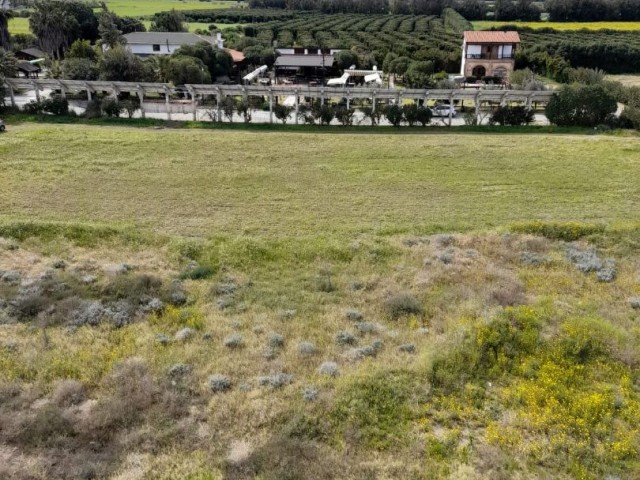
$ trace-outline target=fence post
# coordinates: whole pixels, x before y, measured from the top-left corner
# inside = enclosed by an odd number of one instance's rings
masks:
[[[295,124],[297,125],[299,121],[298,117],[299,109],[299,92],[297,88],[295,91]]]

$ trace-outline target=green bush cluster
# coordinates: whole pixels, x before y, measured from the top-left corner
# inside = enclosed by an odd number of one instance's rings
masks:
[[[524,106],[511,106],[507,105],[497,107],[493,113],[490,120],[492,124],[496,123],[502,126],[508,125],[511,126],[515,126],[528,125],[534,121],[534,111]]]
[[[354,381],[348,384],[338,393],[338,397],[334,407],[330,414],[330,418],[334,428],[341,436],[353,429],[358,432],[357,436],[364,446],[380,450],[388,449],[400,445],[408,433],[411,410],[409,403],[409,394],[413,381],[410,375],[403,372],[380,372]]]
[[[555,240],[574,241],[592,235],[603,233],[605,229],[604,225],[573,222],[552,222],[535,221],[531,222],[519,223],[510,226],[510,230],[515,233],[519,233],[530,234],[544,237]]]

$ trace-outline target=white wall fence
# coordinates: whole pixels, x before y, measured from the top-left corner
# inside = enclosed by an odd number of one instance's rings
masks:
[[[140,114],[144,119],[145,113],[166,113],[170,121],[172,113],[190,113],[196,121],[198,106],[205,97],[215,97],[215,103],[209,108],[215,112],[218,119],[222,118],[222,108],[225,97],[260,97],[269,101],[269,122],[274,123],[274,105],[278,97],[294,97],[294,120],[298,123],[298,110],[301,98],[308,98],[320,100],[321,104],[334,98],[346,99],[347,107],[353,99],[369,99],[374,110],[379,103],[397,102],[399,104],[405,100],[424,101],[431,100],[449,102],[469,100],[474,104],[476,116],[480,118],[482,105],[504,105],[512,103],[520,103],[530,108],[534,103],[546,105],[553,95],[553,91],[482,90],[462,89],[448,90],[426,89],[387,89],[381,88],[313,87],[302,85],[272,86],[214,85],[186,85],[179,89],[171,84],[159,83],[59,80],[54,79],[20,79],[9,78],[4,81],[8,88],[11,104],[16,107],[16,92],[33,91],[39,100],[42,90],[57,90],[64,96],[70,93],[86,95],[89,102],[96,93],[104,93],[115,96],[121,93],[137,94],[141,105]],[[144,97],[152,94],[155,98],[164,97],[164,102],[150,102]],[[188,100],[171,100],[177,93],[186,96]]]

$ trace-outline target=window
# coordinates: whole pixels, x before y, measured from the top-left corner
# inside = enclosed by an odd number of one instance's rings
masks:
[[[153,47],[153,51],[155,52],[159,52],[160,50],[160,45],[158,44],[154,44]]]

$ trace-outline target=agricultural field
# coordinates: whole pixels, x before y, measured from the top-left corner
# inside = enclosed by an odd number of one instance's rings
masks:
[[[637,478],[639,449],[640,279],[640,187],[634,176],[640,166],[639,138],[602,135],[347,134],[178,130],[64,125],[11,124],[0,145],[3,172],[0,183],[0,335],[0,477],[14,480],[80,478],[189,480],[194,479],[534,479]]]
[[[228,1],[220,0],[209,1],[189,0],[106,0],[105,2],[109,9],[122,16],[130,16],[134,17],[149,16],[159,12],[173,9],[177,10],[210,9],[223,9],[237,7],[240,3],[232,0]]]
[[[225,0],[205,1],[191,0],[187,1],[179,0],[106,0],[107,7],[119,15],[135,17],[148,17],[158,12],[174,9],[179,10],[197,10],[226,9],[238,7],[241,3],[231,0]],[[12,34],[30,33],[28,18],[18,17],[10,20],[9,25],[9,32]],[[200,25],[196,22],[188,22],[190,31],[200,28],[206,29],[209,24]],[[148,27],[151,21],[144,22]]]
[[[505,25],[516,25],[519,27],[525,27],[534,29],[551,28],[555,30],[566,31],[583,30],[581,29],[592,30],[606,30],[635,31],[640,30],[640,22],[547,22],[510,22],[488,21],[471,21],[475,30],[487,30],[493,28],[499,28]]]
[[[193,32],[197,30],[208,30],[211,24],[207,23],[197,22],[184,22],[190,32]],[[216,24],[217,28],[222,31],[230,29],[235,29],[240,25],[234,24]],[[147,20],[143,21],[143,22],[148,31],[150,27],[152,22],[153,21]]]

